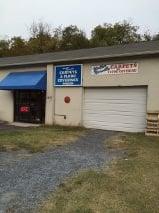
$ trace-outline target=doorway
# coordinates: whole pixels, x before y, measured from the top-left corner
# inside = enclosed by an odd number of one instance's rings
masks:
[[[46,93],[45,91],[27,90],[15,90],[14,93],[14,121],[18,122],[35,123],[44,123],[45,119],[45,107]]]

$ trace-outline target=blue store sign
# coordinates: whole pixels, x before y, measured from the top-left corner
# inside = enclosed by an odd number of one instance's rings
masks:
[[[55,86],[81,86],[82,84],[82,65],[65,65],[63,66],[56,66],[55,71]]]

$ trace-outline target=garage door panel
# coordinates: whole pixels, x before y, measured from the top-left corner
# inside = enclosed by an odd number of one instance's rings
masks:
[[[86,103],[85,107],[85,111],[92,113],[101,113],[105,112],[109,113],[114,112],[118,113],[123,112],[132,112],[132,114],[135,110],[135,114],[138,113],[143,113],[141,112],[146,113],[144,112],[143,111],[143,107],[146,108],[146,105],[138,104],[126,105],[125,103],[124,105],[118,104],[117,106],[113,104],[109,104],[106,103],[102,104],[94,104],[90,105],[92,104],[87,105]]]
[[[120,94],[117,90],[116,92],[115,89],[112,89],[112,92],[109,93],[105,92],[101,92],[102,93],[98,94],[100,92],[97,92],[93,89],[94,91],[88,94],[87,93],[85,97],[89,100],[90,99],[91,101],[94,96],[98,96],[97,99],[98,101],[98,99],[101,100],[102,98],[110,100],[117,99],[133,99],[143,97],[147,96],[146,95],[143,91],[144,90],[140,90],[140,92],[138,95],[137,92],[139,90],[134,90],[133,93],[129,91],[125,94],[122,93],[124,92],[120,92]],[[120,88],[119,88],[119,89],[123,90]],[[135,93],[137,94],[134,94]]]
[[[131,99],[135,98],[135,99],[137,98],[146,97],[145,90],[145,88],[133,88],[133,89],[134,90],[130,91],[132,89],[127,88],[121,88],[115,89],[111,88],[107,89],[104,88],[102,89],[91,89],[92,91],[87,92],[89,89],[86,89],[85,98],[89,100],[89,99],[92,100],[92,97],[93,99],[95,95],[98,101],[98,99],[101,99]],[[123,93],[123,91],[126,91],[126,93]],[[138,94],[139,89],[140,91]],[[100,94],[99,91],[99,90],[100,90]]]
[[[115,127],[118,128],[123,131],[122,127],[123,129],[123,127],[128,128],[132,128],[132,123],[117,122],[104,122],[104,124],[101,120],[100,122],[94,121],[93,123],[93,121],[90,123],[89,121],[88,125],[91,124],[95,126],[96,126],[96,127],[100,125],[101,126],[113,127],[111,128]],[[142,130],[142,124],[140,124],[139,123],[138,128],[141,128]]]
[[[128,123],[136,125],[141,124],[139,123],[143,124],[144,120],[144,116],[140,116],[140,123],[139,121],[139,117],[135,116],[137,117],[129,116],[116,115],[112,116],[103,117],[105,116],[103,116],[100,120],[100,122],[107,123],[106,118],[108,121],[108,123]],[[95,117],[96,116],[90,117],[92,116],[88,116],[85,118],[85,122],[86,120],[88,123],[91,118],[91,122],[98,122],[98,118],[97,116]],[[121,122],[118,122],[119,121]]]
[[[112,130],[121,131],[125,131],[130,130],[127,132],[142,132],[143,130],[143,126],[142,124],[138,124],[138,126],[135,125],[133,129],[132,126],[132,124],[124,123],[110,123],[110,122],[108,123],[104,122],[106,123],[100,122],[88,122],[87,127],[90,128],[95,128],[99,129]]]
[[[109,104],[115,104],[113,103],[122,104],[131,104],[140,103],[144,103],[143,98],[145,97],[141,97],[138,99],[133,98],[135,99],[115,99],[117,100],[113,99],[104,99],[104,98],[100,100],[101,99],[97,99],[95,104],[99,104],[107,102]],[[91,104],[93,103],[91,99],[86,101],[87,104]]]
[[[84,122],[84,126],[92,128],[106,129],[123,131],[134,132],[139,132],[144,131],[146,124],[146,88],[135,88],[128,88],[108,89],[109,88],[101,89],[85,89],[84,106],[83,118]]]
[[[99,114],[99,111],[104,112],[118,112],[116,113],[121,112],[132,112],[136,111],[136,113],[141,112],[143,112],[143,106],[146,107],[146,105],[140,106],[136,104],[134,105],[130,105],[129,107],[126,105],[121,105],[119,104],[118,106],[106,104],[102,105],[103,104],[96,104],[98,105],[91,104],[93,105],[88,105],[85,107],[85,111],[90,112],[92,110],[94,110],[94,112],[98,112]],[[116,109],[119,108],[121,109]]]
[[[103,125],[98,124],[98,125],[89,124],[88,123],[87,128],[92,128],[106,130],[119,131],[124,132],[122,131],[127,132],[143,132],[143,128],[142,127],[140,128],[141,127],[133,128],[133,130],[131,126],[130,128],[126,126],[117,126]],[[100,129],[99,127],[100,125]]]

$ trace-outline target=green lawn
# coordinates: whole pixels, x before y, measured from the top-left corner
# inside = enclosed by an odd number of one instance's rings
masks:
[[[25,149],[31,152],[39,152],[47,150],[50,148],[55,148],[53,147],[61,146],[74,141],[79,137],[85,133],[85,130],[81,128],[71,127],[63,127],[55,126],[49,127],[45,126],[43,127],[37,127],[31,128],[10,130],[0,131],[0,151],[7,151],[14,150]]]
[[[76,176],[68,180],[58,188],[55,194],[50,196],[42,205],[43,207],[39,210],[43,213],[158,213],[159,211],[159,138],[155,137],[146,137],[142,134],[125,134],[127,135],[122,135],[112,138],[107,145],[110,149],[113,148],[122,149],[127,152],[127,156],[124,157],[116,162],[113,162],[109,169],[102,169],[100,172],[94,171],[81,172]]]

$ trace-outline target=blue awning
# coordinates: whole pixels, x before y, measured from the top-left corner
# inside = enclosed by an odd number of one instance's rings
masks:
[[[0,90],[24,90],[28,89],[37,90],[46,90],[46,72],[44,71],[29,71],[25,72],[13,72],[8,74],[5,78],[0,81]]]

